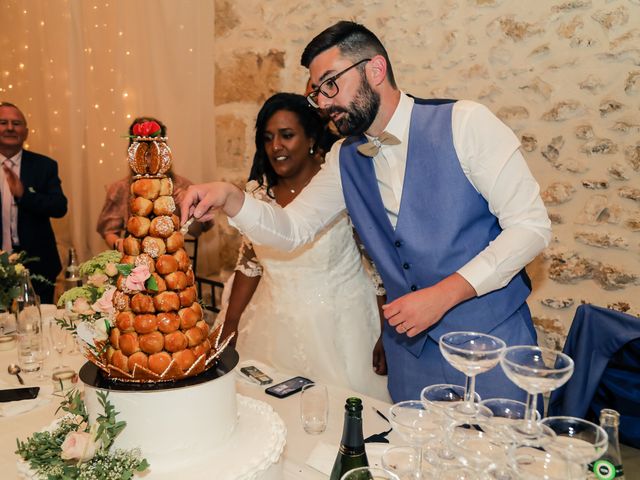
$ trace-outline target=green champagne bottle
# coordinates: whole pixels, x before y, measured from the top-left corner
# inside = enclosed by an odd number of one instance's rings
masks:
[[[605,430],[608,435],[608,445],[607,449],[601,458],[589,466],[589,470],[594,473],[597,480],[624,480],[624,474],[619,444],[619,435],[618,431],[620,414],[616,411],[611,409],[602,409],[600,415],[600,426]]]
[[[368,461],[365,450],[362,423],[362,412],[363,408],[361,398],[351,397],[346,400],[343,433],[340,448],[338,453],[330,476],[330,480],[340,480],[345,473],[355,468],[368,466]]]

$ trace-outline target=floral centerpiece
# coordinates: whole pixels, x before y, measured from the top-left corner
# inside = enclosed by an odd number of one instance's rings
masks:
[[[115,438],[126,427],[126,422],[116,420],[117,413],[105,394],[99,391],[98,395],[104,414],[99,416],[93,424],[89,424],[89,415],[79,392],[74,390],[68,393],[58,409],[68,413],[54,422],[49,428],[35,433],[25,441],[18,440],[16,453],[23,459],[18,465],[23,474],[36,478],[45,478],[49,480],[83,479],[124,480],[132,478],[136,472],[142,472],[148,468],[149,464],[138,449],[127,450],[111,448]]]
[[[20,278],[25,268],[25,264],[36,260],[36,258],[28,258],[26,252],[15,252],[11,253],[0,250],[0,311],[5,311],[10,310],[14,299],[17,298],[20,292]],[[49,280],[40,275],[30,274],[31,279],[50,284]]]

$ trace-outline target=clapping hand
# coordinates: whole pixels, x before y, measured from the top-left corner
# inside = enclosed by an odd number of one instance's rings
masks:
[[[23,196],[24,192],[24,187],[20,179],[13,170],[9,168],[5,165],[2,166],[11,194],[14,198],[19,199]]]

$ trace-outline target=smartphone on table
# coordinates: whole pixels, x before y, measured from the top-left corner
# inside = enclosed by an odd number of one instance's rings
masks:
[[[302,390],[305,385],[314,383],[313,381],[307,378],[301,376],[297,376],[292,378],[278,384],[272,386],[265,389],[265,393],[274,396],[278,398],[284,398],[289,396]]]
[[[15,388],[0,390],[0,402],[7,402],[23,400],[30,399],[35,399],[38,395],[40,387],[23,387],[19,388]]]

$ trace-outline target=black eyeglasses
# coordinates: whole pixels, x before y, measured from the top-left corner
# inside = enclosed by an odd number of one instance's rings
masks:
[[[317,100],[320,93],[327,98],[333,98],[339,93],[339,89],[336,80],[345,73],[363,63],[371,60],[371,58],[367,58],[359,61],[331,77],[325,80],[314,90],[308,94],[306,98],[311,106],[315,108],[320,108]]]

